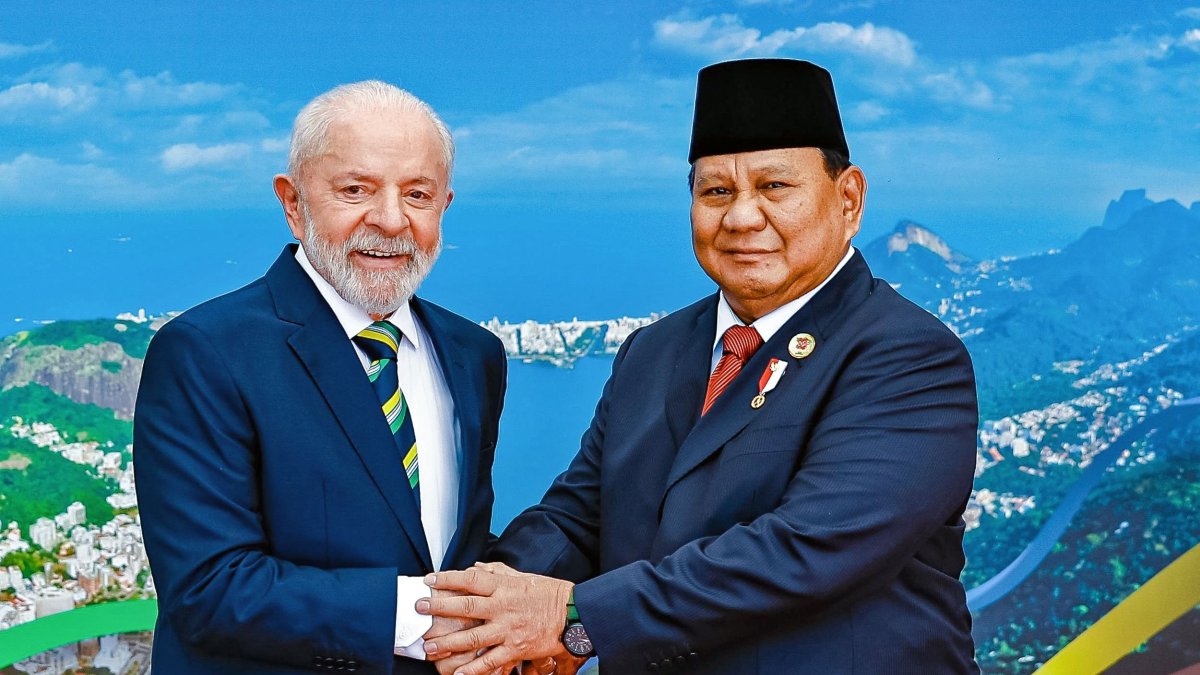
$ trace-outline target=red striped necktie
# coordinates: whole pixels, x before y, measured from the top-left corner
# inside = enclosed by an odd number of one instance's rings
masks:
[[[723,354],[709,380],[701,416],[707,413],[717,398],[735,378],[743,366],[763,343],[761,336],[754,327],[735,325],[726,330],[722,338]]]

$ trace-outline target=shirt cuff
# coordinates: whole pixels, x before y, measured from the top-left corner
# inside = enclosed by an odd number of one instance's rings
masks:
[[[415,609],[415,605],[418,600],[431,597],[431,589],[424,583],[424,577],[413,577],[399,576],[397,582],[396,626],[395,632],[394,654],[420,660],[426,659],[423,647],[424,641],[423,637],[432,627],[433,620],[431,616],[418,614]]]

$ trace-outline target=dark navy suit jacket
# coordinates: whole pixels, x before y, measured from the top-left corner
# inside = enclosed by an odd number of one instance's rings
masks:
[[[977,673],[963,586],[962,513],[970,492],[975,461],[976,399],[971,362],[961,342],[934,317],[902,298],[886,283],[874,278],[858,252],[845,267],[761,348],[703,419],[699,415],[711,366],[717,299],[714,295],[632,334],[620,351],[579,453],[539,504],[514,519],[491,556],[521,569],[573,580],[579,613],[606,673],[768,674]],[[788,361],[788,369],[760,410],[750,407],[761,376],[772,357]],[[804,360],[790,357],[786,344],[799,332],[815,336],[816,350]]]
[[[196,307],[163,326],[150,344],[137,402],[134,451],[142,525],[160,604],[153,656],[154,671],[167,674],[288,673],[355,670],[360,673],[434,673],[428,663],[393,657],[397,575],[421,575],[433,571],[415,500],[407,484],[401,458],[358,357],[331,309],[295,259],[290,245],[263,278],[239,290]],[[431,303],[414,298],[411,308],[433,341],[453,399],[459,426],[460,479],[459,520],[443,564],[448,568],[466,567],[482,556],[487,545],[492,504],[491,467],[506,378],[505,354],[499,340],[482,328]]]

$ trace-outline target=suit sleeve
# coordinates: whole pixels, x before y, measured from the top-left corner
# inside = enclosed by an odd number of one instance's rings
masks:
[[[260,512],[259,467],[255,424],[238,388],[238,377],[253,377],[254,373],[234,374],[203,332],[179,318],[165,325],[151,342],[145,363],[136,409],[135,454],[139,499],[146,546],[158,588],[161,613],[184,642],[210,653],[310,669],[316,656],[358,661],[360,672],[391,673],[397,573],[396,568],[328,569],[303,566],[273,556]]]
[[[599,555],[601,457],[610,395],[625,355],[639,333],[635,330],[623,343],[614,360],[612,374],[606,384],[590,426],[581,439],[581,448],[566,470],[558,476],[540,503],[519,514],[505,530],[489,556],[490,560],[503,562],[518,570],[579,582],[596,575]]]
[[[575,587],[576,605],[603,664],[643,664],[655,654],[719,649],[769,629],[780,616],[818,616],[890,584],[937,528],[956,522],[969,493],[975,461],[976,398],[970,361],[961,343],[950,332],[938,330],[898,337],[852,356],[804,448],[796,448],[802,459],[776,509],[715,536],[693,540],[655,564],[643,560],[613,570]],[[780,444],[802,442],[781,429]],[[559,501],[569,499],[561,493],[552,496]],[[571,489],[570,482],[555,487]]]

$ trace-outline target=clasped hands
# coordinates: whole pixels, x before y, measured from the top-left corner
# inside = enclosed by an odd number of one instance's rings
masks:
[[[587,659],[571,656],[562,645],[560,638],[566,619],[566,609],[574,584],[553,578],[519,572],[501,563],[479,563],[465,571],[442,571],[425,577],[433,591],[432,598],[417,601],[416,612],[434,616],[433,628],[425,635],[424,647],[427,659],[434,661],[440,675],[506,675],[516,668],[524,675],[574,675]]]

